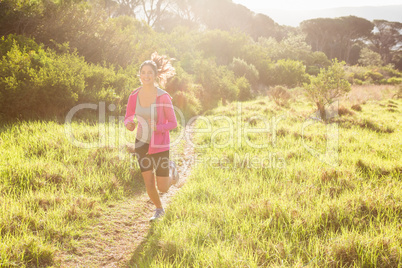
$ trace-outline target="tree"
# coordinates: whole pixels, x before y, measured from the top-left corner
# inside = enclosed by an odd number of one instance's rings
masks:
[[[373,34],[371,40],[370,38],[371,44],[371,49],[376,52],[380,54],[382,59],[385,64],[391,63],[393,54],[397,53],[401,49],[402,45],[402,37],[401,33],[402,29],[402,23],[398,22],[391,22],[383,20],[374,20],[374,24],[377,31]]]
[[[0,1],[0,36],[6,36],[9,34],[30,35],[36,28],[42,14],[43,10],[43,5],[34,1],[30,1],[26,0],[22,1],[8,0]]]
[[[171,4],[171,0],[140,0],[143,13],[145,17],[145,22],[152,27],[160,20],[162,19],[165,14],[169,11],[169,8]]]
[[[278,40],[280,37],[278,33],[278,27],[279,27],[269,16],[262,14],[255,14],[253,17],[252,22],[252,26],[249,33],[253,38],[254,40],[258,40],[259,37],[274,37]]]
[[[345,78],[345,72],[343,67],[345,64],[345,62],[340,62],[336,59],[332,61],[332,65],[326,69],[321,69],[319,74],[315,77],[311,77],[310,84],[304,84],[308,98],[316,104],[319,111],[322,120],[326,121],[326,114],[324,105],[327,103],[331,103],[334,99],[339,97],[350,90],[350,86],[349,82]]]
[[[348,16],[346,17],[342,17],[340,18],[342,22],[341,32],[340,37],[341,35],[340,44],[342,49],[341,52],[341,57],[338,58],[345,60],[346,62],[350,62],[350,56],[353,46],[356,42],[361,40],[365,40],[369,38],[374,27],[373,23],[365,19],[354,16]]]
[[[245,34],[234,31],[230,32],[219,30],[215,30],[207,31],[203,36],[199,45],[199,48],[202,49],[207,57],[216,57],[216,62],[220,65],[227,65],[232,62],[233,58],[241,56],[242,48],[250,41],[250,37]]]
[[[112,16],[113,17],[115,17],[123,15],[130,16],[135,18],[136,16],[136,9],[140,6],[141,2],[141,0],[114,0],[118,5]]]
[[[328,18],[318,18],[314,19],[308,20],[301,22],[300,26],[302,30],[306,35],[306,40],[311,46],[313,51],[322,51],[330,58],[335,57],[333,47],[336,41],[336,32],[338,32],[339,25],[332,19]]]
[[[336,58],[350,62],[350,56],[355,43],[369,38],[374,27],[374,24],[365,19],[353,16],[347,16],[333,19],[329,18],[322,18],[303,21],[301,24],[302,31],[307,34],[306,42],[309,42],[312,47],[313,51],[322,51],[331,59]]]
[[[363,65],[364,66],[379,66],[383,64],[380,54],[373,51],[366,47],[362,49],[360,53],[360,59],[358,60],[359,64]]]

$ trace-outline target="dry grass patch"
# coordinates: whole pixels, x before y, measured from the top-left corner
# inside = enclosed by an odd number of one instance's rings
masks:
[[[350,92],[344,97],[343,101],[347,101],[353,104],[362,104],[370,100],[377,100],[377,101],[388,98],[392,98],[395,93],[398,89],[398,86],[390,85],[353,85]]]

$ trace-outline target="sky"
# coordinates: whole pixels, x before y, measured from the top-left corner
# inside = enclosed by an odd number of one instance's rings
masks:
[[[342,0],[330,0],[332,1],[324,0],[281,0],[277,1],[271,0],[232,0],[234,3],[241,4],[252,10],[252,11],[266,9],[298,10],[307,10],[322,9],[338,7],[366,6],[374,6],[397,5],[402,5],[402,0]]]

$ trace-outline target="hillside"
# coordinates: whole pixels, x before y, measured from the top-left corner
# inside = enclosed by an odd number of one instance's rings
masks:
[[[390,21],[397,21],[402,22],[402,5],[393,5],[389,6],[382,6],[376,7],[372,6],[356,7],[346,7],[326,9],[312,10],[296,10],[288,11],[290,10],[267,9],[253,10],[257,12],[268,15],[270,17],[279,24],[283,25],[287,25],[297,27],[299,23],[305,20],[316,18],[333,18],[352,15],[364,18],[370,21],[380,19]]]

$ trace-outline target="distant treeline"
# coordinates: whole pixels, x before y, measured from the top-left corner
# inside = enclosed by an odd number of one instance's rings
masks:
[[[140,0],[57,0],[1,0],[0,5],[0,115],[2,119],[63,115],[77,103],[104,101],[117,104],[119,113],[124,110],[129,93],[139,85],[137,77],[138,65],[156,51],[174,58],[177,76],[168,82],[167,89],[174,98],[174,103],[190,116],[214,107],[220,102],[249,99],[271,86],[279,85],[294,87],[309,83],[311,75],[317,75],[321,69],[329,66],[334,58],[345,61],[350,65],[360,64],[353,70],[360,75],[349,75],[350,82],[392,84],[400,84],[401,74],[396,69],[402,69],[401,36],[402,23],[383,21],[370,21],[352,16],[333,19],[317,19],[305,21],[297,28],[278,25],[266,15],[253,13],[245,7],[226,0],[157,0],[152,1]]]

